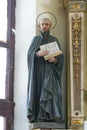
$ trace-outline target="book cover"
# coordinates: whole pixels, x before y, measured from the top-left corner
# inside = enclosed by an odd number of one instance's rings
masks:
[[[49,52],[45,57],[44,55],[45,60],[47,60],[51,58],[52,57],[58,56],[58,55],[62,54],[62,51],[60,50],[58,45],[56,41],[52,42],[51,42],[40,46],[40,49],[43,50],[48,50]]]

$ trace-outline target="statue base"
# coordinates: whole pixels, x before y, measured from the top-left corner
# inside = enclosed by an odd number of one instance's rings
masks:
[[[60,123],[54,122],[35,122],[37,123],[32,123],[30,124],[30,128],[31,130],[36,129],[41,129],[39,130],[47,129],[45,130],[52,129],[65,129],[66,127],[65,122]]]

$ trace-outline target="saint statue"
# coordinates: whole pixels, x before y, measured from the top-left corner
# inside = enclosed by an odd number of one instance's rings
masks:
[[[64,57],[63,53],[57,56],[53,56],[49,58],[51,59],[45,60],[44,57],[45,56],[49,53],[48,50],[40,50],[40,46],[43,45],[53,42],[55,42],[57,43],[60,50],[62,51],[62,50],[57,38],[49,34],[52,26],[51,20],[46,17],[41,19],[40,20],[38,24],[39,24],[40,32],[40,34],[34,37],[29,48],[28,53],[28,68],[29,72],[28,79],[27,100],[27,116],[29,120],[30,123],[39,122],[48,122],[57,121],[60,119],[62,119],[62,104],[61,85],[61,77],[63,66],[64,61]]]

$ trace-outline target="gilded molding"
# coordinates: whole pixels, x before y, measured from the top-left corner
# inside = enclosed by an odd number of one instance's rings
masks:
[[[75,102],[74,106],[74,110],[77,111],[73,114],[78,115],[79,115],[79,112],[77,110],[81,111],[81,97],[80,99],[81,95],[81,16],[78,14],[74,14],[74,16],[72,18],[72,49],[73,49],[72,51],[73,55],[72,53],[73,57],[73,77],[74,91],[74,104]]]
[[[84,90],[84,62],[84,55],[85,39],[84,41],[85,35],[85,30],[84,26],[85,18],[85,13],[87,9],[87,0],[68,0],[68,2],[66,4],[66,8],[68,15],[69,21],[69,43],[70,51],[69,49],[70,55],[70,61],[69,59],[70,66],[70,70],[69,74],[70,78],[69,84],[70,94],[70,99],[71,101],[69,107],[70,108],[69,115],[70,117],[69,122],[70,127],[74,128],[76,125],[79,128],[84,125]]]
[[[75,73],[74,78],[78,79],[80,75],[79,74],[80,67],[81,61],[80,62],[81,50],[81,16],[80,16],[77,14],[76,13],[74,17],[72,17],[72,38],[73,52],[73,61],[75,62],[73,62]]]
[[[67,11],[70,12],[82,12],[86,11],[86,2],[84,1],[70,1],[69,3],[68,1],[67,7]]]
[[[72,117],[71,124],[74,125],[83,125],[84,123],[84,122],[83,118],[77,118],[79,119],[73,118]]]
[[[71,124],[74,125],[83,125],[84,115],[84,104],[83,100],[84,94],[83,95],[84,81],[84,75],[83,71],[84,63],[84,34],[84,13],[82,12],[75,12],[77,13],[72,12],[74,13],[69,13],[69,28],[70,36],[69,34],[70,39],[69,37],[70,47],[70,80],[71,96]]]

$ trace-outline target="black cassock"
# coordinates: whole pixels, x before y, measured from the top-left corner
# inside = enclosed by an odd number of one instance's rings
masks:
[[[36,54],[36,53],[39,49],[39,46],[45,44],[56,41],[57,42],[60,49],[61,49],[58,41],[55,37],[50,35],[48,31],[47,33],[43,35],[43,34],[38,35],[33,38],[32,43],[28,51],[28,66],[29,72],[28,81],[27,98],[27,112],[28,110],[27,117],[29,118],[29,122],[46,121],[50,121],[53,119],[62,118],[62,104],[61,87],[61,76],[63,65],[64,58],[62,54],[57,57],[58,62],[56,63],[51,63],[43,59],[45,58],[41,57],[37,57]]]

